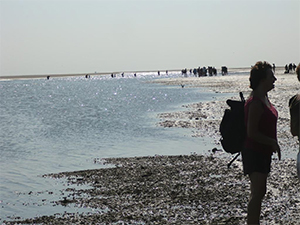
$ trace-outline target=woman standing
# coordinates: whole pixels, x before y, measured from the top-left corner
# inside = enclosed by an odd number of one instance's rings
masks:
[[[274,84],[276,79],[272,70],[272,66],[269,63],[260,61],[255,64],[250,73],[250,88],[253,90],[245,105],[245,122],[247,133],[245,144],[245,147],[242,152],[244,174],[249,176],[251,184],[251,194],[248,209],[247,224],[259,224],[259,220],[262,200],[266,192],[267,176],[270,171],[271,157],[274,152],[278,152],[279,161],[281,157],[281,152],[277,140],[277,123],[278,115],[277,111],[268,99],[267,93],[274,88]]]
[[[289,101],[290,115],[291,118],[290,123],[291,132],[293,136],[297,136],[299,141],[300,141],[300,126],[299,121],[300,113],[299,115],[300,107],[300,94],[296,94],[296,95],[292,97]],[[300,181],[300,144],[299,147],[299,151],[297,157],[297,174]],[[299,63],[296,70],[297,77],[300,82],[300,63]]]

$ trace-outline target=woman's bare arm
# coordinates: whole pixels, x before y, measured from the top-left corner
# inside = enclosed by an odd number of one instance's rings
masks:
[[[277,140],[272,138],[268,137],[260,132],[259,131],[259,122],[264,110],[263,107],[262,103],[258,101],[254,101],[250,104],[249,109],[248,119],[247,126],[247,131],[248,137],[249,137],[255,141],[263,144],[272,146],[273,151],[278,153],[279,158],[281,158],[280,152],[280,148],[277,142]]]

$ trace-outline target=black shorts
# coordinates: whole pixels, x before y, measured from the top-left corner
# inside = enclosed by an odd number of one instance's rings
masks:
[[[271,168],[271,155],[269,155],[259,152],[254,151],[250,149],[243,149],[242,153],[242,157],[243,165],[244,175],[249,175],[253,172],[258,172],[262,173],[267,174],[270,172]]]

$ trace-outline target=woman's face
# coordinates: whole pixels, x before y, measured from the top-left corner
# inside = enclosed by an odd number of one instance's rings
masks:
[[[263,81],[264,86],[267,91],[268,91],[272,90],[275,86],[274,84],[277,79],[276,78],[274,75],[273,71],[270,69],[267,70],[267,75],[265,79]]]

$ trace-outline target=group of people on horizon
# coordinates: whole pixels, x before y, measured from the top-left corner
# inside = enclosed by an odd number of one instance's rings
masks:
[[[246,132],[247,133],[244,147],[242,150],[242,158],[244,174],[249,176],[250,180],[250,188],[251,192],[247,213],[247,224],[260,224],[260,217],[262,200],[266,193],[267,187],[267,178],[271,168],[271,157],[273,153],[277,153],[279,161],[281,158],[281,150],[277,138],[277,127],[278,113],[277,111],[268,98],[268,92],[274,88],[274,84],[277,79],[274,75],[274,66],[266,62],[259,61],[252,68],[250,74],[250,88],[253,90],[250,96],[246,101],[244,109]],[[299,113],[300,103],[300,94],[297,94],[289,100],[289,105],[291,120],[290,124],[292,136],[296,136],[300,139]],[[300,62],[296,71],[299,82],[300,80]],[[300,176],[299,165],[297,163],[297,172],[300,180]],[[299,150],[298,157],[300,156],[300,148]]]
[[[189,74],[193,74],[196,77],[206,76],[210,75],[209,76],[217,75],[217,70],[215,67],[209,66],[206,69],[205,65],[204,67],[200,67],[200,66],[197,68],[189,69]],[[285,64],[285,74],[293,72],[295,72],[297,65],[296,67],[295,63]],[[221,69],[221,74],[223,75],[227,75],[228,73],[228,69],[226,66],[222,66]],[[188,72],[187,68],[181,70],[182,75],[187,76],[187,72]],[[273,63],[271,67],[274,73],[276,68],[275,64]],[[115,73],[111,73],[111,78],[113,78],[117,77],[117,74]],[[91,75],[86,73],[85,78],[91,78]],[[159,77],[161,75],[161,71],[159,71],[157,73]],[[124,77],[124,73],[123,71],[120,75],[123,77]],[[50,78],[49,74],[46,78],[47,78],[48,81]],[[138,73],[134,73],[134,77],[136,77]],[[167,71],[166,69],[165,74],[168,75],[168,70]],[[251,66],[251,70],[253,67],[254,66]]]
[[[189,73],[194,75],[195,77],[210,76],[217,75],[217,69],[215,67],[209,66],[206,69],[205,65],[204,67],[200,67],[200,66],[197,68],[191,69],[190,68]],[[226,66],[222,66],[221,68],[221,72],[223,76],[224,75],[228,74],[228,70]],[[182,75],[187,76],[187,72],[188,70],[186,68],[181,70]]]
[[[296,67],[295,63],[289,63],[291,64],[286,64],[285,67],[285,73],[284,71],[285,74],[293,72],[295,72],[297,65]]]

